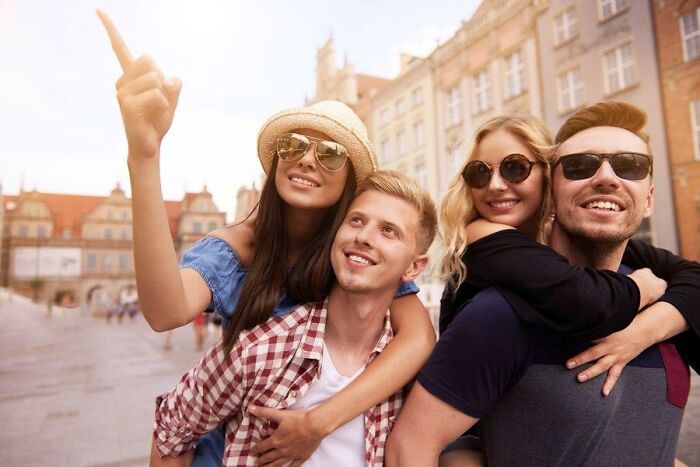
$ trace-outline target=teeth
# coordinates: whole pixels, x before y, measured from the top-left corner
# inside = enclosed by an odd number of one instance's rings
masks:
[[[355,262],[367,265],[369,265],[371,264],[369,260],[360,256],[351,254],[351,255],[348,256],[350,260]]]
[[[490,204],[494,207],[497,208],[506,208],[514,206],[517,202],[516,200],[508,200],[506,201],[491,202]]]
[[[310,181],[309,180],[298,177],[293,177],[290,179],[294,182],[302,184],[308,186],[316,187],[317,185]]]
[[[612,211],[617,212],[621,210],[621,207],[617,204],[613,202],[605,201],[594,201],[587,204],[586,207],[588,209],[598,209]]]

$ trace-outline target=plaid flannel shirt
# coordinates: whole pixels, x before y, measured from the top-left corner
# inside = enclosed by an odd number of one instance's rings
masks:
[[[280,409],[288,408],[307,391],[311,382],[318,377],[322,358],[327,308],[327,302],[303,305],[286,315],[272,318],[251,330],[241,333],[230,353],[225,352],[220,342],[206,353],[197,366],[185,374],[173,390],[158,397],[154,428],[157,452],[162,456],[176,456],[194,448],[196,440],[204,434],[218,427],[223,422],[227,423],[223,466],[253,465],[257,457],[250,452],[255,443],[271,435],[276,427],[275,423],[254,416],[246,410],[250,404]],[[401,390],[364,413],[365,441],[367,466],[383,466],[385,443],[402,403]],[[393,336],[388,315],[382,335],[368,358],[368,363],[384,349]]]

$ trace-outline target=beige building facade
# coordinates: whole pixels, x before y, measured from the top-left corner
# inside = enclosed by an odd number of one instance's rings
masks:
[[[649,117],[646,131],[650,134],[654,163],[655,207],[651,220],[643,224],[638,236],[670,251],[678,251],[675,216],[667,148],[652,11],[648,0],[535,0],[538,12],[537,26],[542,85],[547,92],[543,93],[544,118],[554,133],[572,112],[585,105],[604,100],[617,100],[631,103],[643,109]]]

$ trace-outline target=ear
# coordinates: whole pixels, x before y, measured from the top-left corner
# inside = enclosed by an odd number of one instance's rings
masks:
[[[644,218],[646,218],[650,217],[653,211],[654,191],[654,186],[650,185],[645,201]]]
[[[409,267],[406,271],[401,278],[403,282],[407,282],[415,280],[425,268],[428,263],[428,257],[427,253],[422,255],[415,255]]]

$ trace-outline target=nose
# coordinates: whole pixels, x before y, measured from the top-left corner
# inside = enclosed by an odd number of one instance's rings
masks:
[[[316,163],[315,152],[317,147],[317,143],[312,141],[307,148],[303,156],[299,159],[298,164],[301,166],[306,166],[310,168],[316,168]]]
[[[372,235],[371,226],[365,225],[360,229],[358,231],[356,237],[356,244],[364,246],[369,248],[372,244]]]
[[[490,191],[499,191],[499,192],[507,190],[508,187],[506,183],[502,178],[498,169],[495,168],[490,179],[488,187]]]
[[[608,160],[603,160],[602,164],[591,179],[591,184],[597,187],[601,187],[618,188],[620,185],[620,179],[615,173],[610,164]]]

